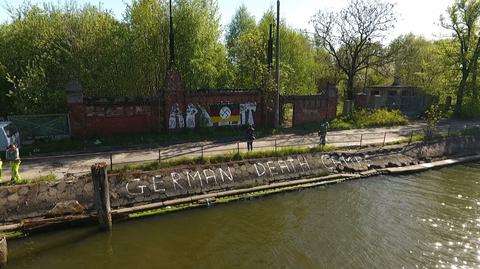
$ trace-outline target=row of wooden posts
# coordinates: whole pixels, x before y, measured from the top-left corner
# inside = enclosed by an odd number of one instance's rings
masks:
[[[112,226],[112,221],[110,203],[109,185],[107,173],[107,163],[100,163],[92,166],[91,169],[94,191],[94,201],[96,212],[98,218],[99,224],[101,229],[106,230],[111,230]],[[7,264],[8,251],[7,244],[7,240],[5,235],[0,233],[0,268],[4,268]]]

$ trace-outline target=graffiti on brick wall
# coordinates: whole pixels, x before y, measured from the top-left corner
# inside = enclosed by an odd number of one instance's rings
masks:
[[[196,127],[196,116],[198,112],[198,110],[195,105],[191,104],[190,103],[187,107],[186,114],[186,127],[192,129]]]
[[[209,113],[211,117],[213,123],[219,126],[225,126],[240,125],[240,104],[215,104],[209,106]]]
[[[197,127],[197,123],[201,127],[226,126],[255,125],[254,116],[257,109],[257,104],[253,102],[249,103],[239,104],[219,104],[211,105],[206,108],[200,105],[188,104],[186,110],[185,127],[192,129]],[[183,128],[179,117],[183,117],[182,112],[176,103],[172,108],[172,112],[170,114],[169,129]]]
[[[250,125],[254,125],[254,114],[256,111],[257,107],[256,103],[246,103],[240,105],[241,123],[241,125],[246,125],[246,124]]]
[[[208,112],[204,107],[200,106],[199,105],[200,112],[201,110],[200,117],[200,121],[199,119],[200,125],[200,127],[212,127],[213,125],[213,123],[210,116]]]
[[[179,128],[180,129],[185,127],[185,123],[182,110],[179,107],[178,103],[176,103],[172,106],[171,111],[169,117],[169,129],[175,129]]]

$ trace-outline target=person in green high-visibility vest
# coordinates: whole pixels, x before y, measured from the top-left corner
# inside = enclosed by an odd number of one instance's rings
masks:
[[[2,180],[2,175],[3,167],[3,163],[2,158],[4,157],[0,156],[0,183]]]
[[[21,162],[19,152],[19,150],[16,145],[12,144],[7,148],[6,155],[6,160],[9,161],[10,166],[11,170],[11,180],[15,182],[16,183],[20,183],[21,179],[19,172]]]

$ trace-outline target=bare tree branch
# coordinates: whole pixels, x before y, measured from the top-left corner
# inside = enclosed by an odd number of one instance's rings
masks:
[[[381,53],[376,47],[394,26],[396,19],[396,15],[394,11],[395,5],[378,0],[350,0],[348,6],[336,13],[332,12],[319,11],[312,19],[311,21],[315,28],[315,37],[318,45],[324,47],[335,60],[337,67],[347,76],[347,94],[349,99],[354,99],[354,81],[357,74],[371,64],[369,61],[374,58],[388,57],[388,53]]]

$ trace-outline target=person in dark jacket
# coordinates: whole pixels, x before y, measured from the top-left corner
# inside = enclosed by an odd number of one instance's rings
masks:
[[[21,181],[21,176],[20,178],[19,171],[21,162],[19,152],[19,150],[17,146],[13,144],[12,144],[8,146],[6,153],[6,160],[9,162],[11,170],[11,180],[17,183]]]
[[[328,122],[325,122],[320,125],[320,129],[318,133],[320,139],[319,143],[322,147],[326,145],[326,138],[328,130],[329,124]]]
[[[249,151],[253,151],[253,142],[255,139],[254,130],[255,132],[255,130],[252,125],[249,125],[247,129],[247,150]]]

